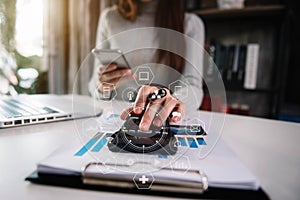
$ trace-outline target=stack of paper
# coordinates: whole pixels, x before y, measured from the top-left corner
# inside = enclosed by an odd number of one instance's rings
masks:
[[[208,179],[208,185],[211,187],[228,188],[258,190],[259,186],[258,180],[240,161],[236,156],[226,145],[221,139],[211,153],[203,159],[199,155],[202,146],[207,144],[194,140],[194,144],[184,137],[195,137],[193,136],[179,136],[185,139],[186,144],[181,143],[178,147],[178,152],[174,155],[155,155],[131,153],[117,153],[109,151],[107,144],[111,135],[113,132],[102,131],[89,138],[79,137],[73,141],[66,141],[65,145],[54,152],[47,158],[38,164],[38,173],[44,173],[70,175],[81,175],[84,167],[91,163],[98,163],[85,169],[84,173],[94,180],[105,181],[109,186],[110,180],[118,180],[120,183],[125,184],[133,181],[136,176],[148,178],[148,180],[152,178],[154,182],[160,185],[176,185],[187,188],[194,186],[197,188],[199,184],[203,185],[203,177],[201,173],[204,173]],[[110,121],[112,116],[110,112],[110,117],[103,115],[101,120],[103,126],[105,120]],[[154,183],[153,187],[158,187]]]

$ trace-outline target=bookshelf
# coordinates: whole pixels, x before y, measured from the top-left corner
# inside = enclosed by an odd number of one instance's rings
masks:
[[[225,84],[228,105],[235,104],[249,105],[250,109],[249,113],[253,116],[269,118],[278,118],[278,113],[279,107],[278,103],[280,92],[280,88],[283,83],[280,79],[280,74],[284,74],[284,68],[280,66],[283,62],[282,52],[286,47],[284,43],[284,39],[286,18],[286,10],[285,5],[279,4],[250,6],[240,9],[231,9],[221,10],[217,8],[194,10],[191,12],[201,17],[204,22],[206,30],[206,44],[209,46],[212,40],[224,45],[246,45],[254,43],[259,45],[259,57],[258,61],[256,87],[253,89],[248,89],[241,86],[236,87]]]
[[[242,9],[228,9],[222,10],[215,8],[212,9],[198,10],[193,11],[193,13],[198,15],[202,17],[204,19],[228,19],[237,17],[241,18],[252,17],[259,17],[268,16],[281,15],[285,8],[285,6],[281,5],[266,5],[264,6],[252,6],[246,7]]]

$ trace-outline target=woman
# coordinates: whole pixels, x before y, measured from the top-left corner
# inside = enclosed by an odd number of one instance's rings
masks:
[[[131,49],[135,49],[134,46],[149,46],[146,44],[157,44],[156,50],[150,49],[146,49],[138,52],[139,56],[130,54],[126,56],[130,63],[134,63],[134,67],[144,63],[161,63],[171,67],[185,76],[193,90],[197,93],[199,101],[198,104],[189,105],[188,108],[194,110],[198,109],[201,102],[203,94],[202,89],[202,80],[199,71],[202,74],[203,55],[198,52],[192,52],[185,46],[184,41],[169,41],[173,45],[177,45],[177,49],[179,48],[189,56],[197,66],[192,66],[186,62],[181,56],[164,50],[160,50],[160,45],[164,42],[159,36],[157,37],[151,31],[141,34],[137,30],[137,34],[132,34],[122,40],[118,39],[114,39],[113,35],[129,30],[146,27],[158,27],[170,29],[185,34],[193,39],[202,46],[204,42],[204,27],[200,18],[195,15],[184,13],[183,0],[120,0],[117,6],[114,6],[103,11],[100,18],[97,35],[97,48],[120,49],[127,53]],[[170,91],[167,91],[167,96],[150,104],[145,111],[139,128],[143,131],[148,130],[153,120],[153,125],[160,126],[168,117],[172,112],[176,111],[169,121],[176,122],[180,120],[185,111],[185,104],[173,96]],[[103,88],[109,88],[111,89],[120,87],[128,80],[137,78],[130,69],[118,69],[115,63],[107,66],[100,65],[95,67],[95,71],[89,85],[91,94],[96,86],[100,95],[104,92]],[[121,118],[125,119],[129,111],[138,114],[143,113],[143,109],[146,105],[146,97],[159,89],[158,87],[148,85],[142,87],[139,91],[133,108],[129,108],[122,113]],[[154,69],[158,77],[162,74],[161,69]],[[167,80],[167,86],[172,82]],[[166,79],[163,75],[160,79]]]

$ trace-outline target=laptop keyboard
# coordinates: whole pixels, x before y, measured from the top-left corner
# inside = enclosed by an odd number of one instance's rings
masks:
[[[28,102],[21,101],[14,99],[9,99],[11,100],[5,99],[4,100],[0,100],[0,113],[7,118],[30,117],[28,116],[42,115],[54,113],[58,113],[59,112],[51,108],[43,106],[40,107],[35,104]]]

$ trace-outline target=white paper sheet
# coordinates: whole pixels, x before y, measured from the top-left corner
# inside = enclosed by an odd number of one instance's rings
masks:
[[[259,183],[255,176],[243,165],[237,157],[226,145],[221,139],[211,153],[203,159],[200,159],[198,155],[201,150],[201,146],[198,148],[191,148],[188,146],[178,146],[178,152],[174,155],[155,155],[131,153],[115,153],[110,151],[106,145],[108,141],[100,149],[95,146],[99,146],[100,140],[105,141],[107,134],[119,129],[117,126],[111,127],[111,123],[112,117],[116,117],[114,123],[118,122],[118,117],[112,113],[107,113],[98,119],[103,128],[96,138],[93,144],[92,138],[79,138],[73,141],[66,141],[66,144],[54,152],[44,160],[38,163],[38,171],[46,173],[71,174],[80,174],[83,167],[92,162],[104,163],[104,167],[94,167],[88,169],[89,173],[110,174],[113,176],[119,176],[130,177],[137,173],[151,174],[157,179],[161,178],[172,181],[182,181],[193,182],[202,181],[193,173],[200,170],[207,175],[209,186],[214,187],[229,188],[250,189],[255,190],[259,188]],[[119,121],[120,126],[123,121]]]

